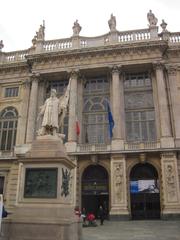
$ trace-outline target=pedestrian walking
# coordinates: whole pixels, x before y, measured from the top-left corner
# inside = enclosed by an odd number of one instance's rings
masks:
[[[98,211],[98,215],[100,220],[100,223],[102,226],[105,218],[105,212],[102,206],[100,206]]]

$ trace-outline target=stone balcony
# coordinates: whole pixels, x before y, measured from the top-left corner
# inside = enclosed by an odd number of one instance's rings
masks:
[[[111,144],[77,144],[76,149],[75,151],[68,151],[69,154],[81,155],[88,154],[94,154],[98,153],[99,154],[108,153],[112,153],[116,152],[125,153],[145,152],[155,152],[159,151],[159,152],[171,149],[176,150],[176,148],[173,148],[170,146],[166,148],[162,147],[160,142],[159,141],[155,141],[153,142],[133,142],[135,143],[126,142],[124,143],[123,148],[122,148],[118,150],[113,150]],[[16,153],[13,151],[0,151],[0,159],[11,159],[16,158]],[[16,146],[16,152],[18,146]],[[28,146],[24,147],[26,148],[29,146],[26,144]],[[26,151],[28,150],[26,149],[25,149]]]
[[[129,143],[125,142],[124,145],[123,149],[122,149],[117,152],[127,153],[135,152],[150,151],[160,151],[165,149],[163,147],[162,149],[160,142],[158,141],[156,142],[147,142]],[[111,153],[116,152],[118,151],[113,151],[111,145],[101,144],[78,144],[76,153],[81,154],[100,153]]]

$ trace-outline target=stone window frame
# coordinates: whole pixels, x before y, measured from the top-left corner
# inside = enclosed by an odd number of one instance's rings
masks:
[[[93,77],[85,79],[84,78],[83,87],[83,111],[82,113],[83,117],[82,126],[83,124],[83,129],[82,133],[83,143],[88,144],[108,144],[110,141],[108,127],[107,102],[108,103],[109,103],[110,95],[110,82],[107,76],[96,76],[98,77]],[[91,135],[89,139],[88,138],[87,134],[88,128],[89,126],[93,126],[92,127],[89,131]],[[92,121],[90,123],[86,122],[88,121]],[[90,130],[92,129],[93,131]]]
[[[16,108],[12,106],[9,106],[5,108],[0,112],[0,150],[3,151],[11,151],[15,145],[16,143],[17,128],[18,122],[18,112]],[[7,116],[8,115],[10,116]]]
[[[153,142],[157,140],[156,119],[155,107],[153,93],[153,80],[150,73],[148,71],[144,72],[126,73],[124,79],[124,99],[126,98],[126,94],[130,93],[136,93],[138,94],[143,93],[147,93],[151,95],[152,99],[152,105],[150,104],[151,105],[145,104],[148,106],[140,107],[139,106],[132,108],[134,107],[128,108],[126,105],[126,100],[125,103],[125,121],[126,141],[129,142]],[[129,135],[129,137],[127,131],[128,126],[126,125],[132,123],[131,125],[131,129],[133,130],[134,137]],[[139,129],[138,135],[136,139],[135,134],[135,125],[137,125]],[[154,136],[151,136],[150,131],[150,125],[153,125],[154,131]],[[153,113],[153,119],[147,117],[149,112]],[[134,114],[139,115],[137,120],[133,119],[133,115],[136,115]],[[145,135],[145,131],[143,135],[143,129],[144,125],[146,130],[146,134]],[[132,120],[131,120],[126,116],[130,116],[131,114]],[[144,115],[147,115],[144,119],[140,117]],[[146,140],[145,137],[144,137],[147,133]]]
[[[19,86],[8,86],[4,88],[4,98],[14,98],[19,96]]]

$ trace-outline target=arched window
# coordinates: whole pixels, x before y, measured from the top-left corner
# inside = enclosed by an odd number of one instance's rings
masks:
[[[18,114],[17,110],[13,107],[7,107],[1,112],[0,117],[0,150],[9,151],[7,150],[12,150],[15,144],[16,140],[17,125],[18,119]]]
[[[89,79],[85,81],[84,85],[83,102],[83,142],[85,143],[96,144],[100,144],[109,143],[108,124],[107,104],[109,101],[109,82],[106,77],[99,77],[97,78]]]

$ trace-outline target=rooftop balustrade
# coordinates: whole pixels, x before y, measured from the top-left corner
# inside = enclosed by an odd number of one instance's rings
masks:
[[[116,28],[116,19],[112,13],[108,22],[110,30],[107,34],[95,37],[88,37],[80,36],[79,34],[82,28],[76,19],[74,23],[73,30],[73,36],[69,38],[50,40],[45,40],[45,23],[43,22],[36,34],[32,40],[32,46],[28,49],[19,51],[7,52],[2,51],[4,45],[2,39],[0,42],[0,64],[12,63],[22,61],[26,61],[26,55],[41,54],[49,52],[70,51],[76,49],[81,49],[97,47],[108,46],[112,45],[117,44],[117,45],[130,44],[134,42],[145,42],[166,40],[169,44],[169,46],[176,45],[180,44],[180,32],[170,32],[166,29],[167,25],[163,19],[161,25],[162,29],[162,33],[158,33],[157,19],[150,9],[147,18],[149,23],[149,27],[145,29],[141,29],[126,31],[118,31]]]

